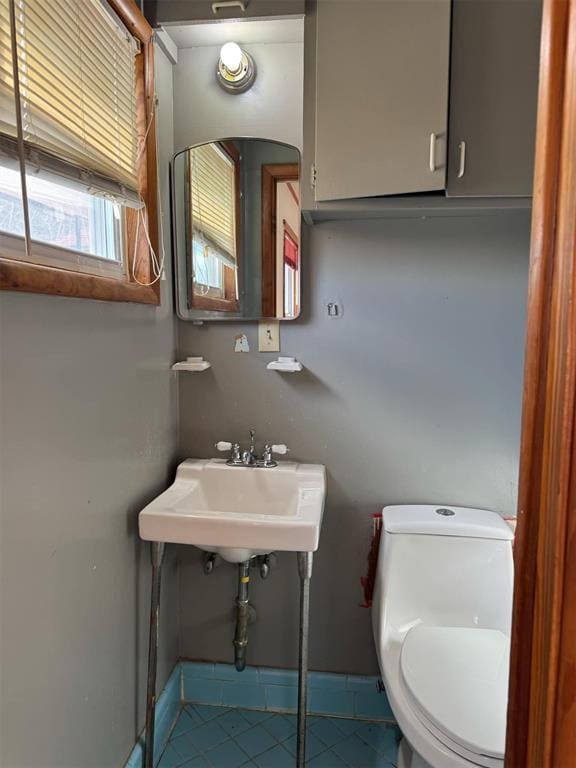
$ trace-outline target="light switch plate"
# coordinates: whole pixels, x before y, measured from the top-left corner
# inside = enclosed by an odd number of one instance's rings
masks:
[[[280,344],[279,321],[271,321],[260,321],[258,334],[259,348],[260,352],[280,352]]]

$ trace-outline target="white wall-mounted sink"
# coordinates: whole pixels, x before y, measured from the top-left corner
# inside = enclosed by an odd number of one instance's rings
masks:
[[[143,509],[139,515],[139,533],[144,540],[195,545],[204,550],[217,553],[230,562],[241,562],[255,555],[278,551],[315,551],[318,547],[325,497],[325,468],[321,465],[281,462],[274,468],[231,467],[222,459],[199,460],[188,459],[178,466],[175,483]]]

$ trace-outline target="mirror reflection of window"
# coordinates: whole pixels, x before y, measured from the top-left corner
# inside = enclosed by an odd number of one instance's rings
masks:
[[[293,318],[298,316],[300,308],[299,286],[300,282],[300,197],[299,182],[295,180],[277,182],[276,189],[276,254],[278,277],[276,307],[281,310],[280,316],[287,318]]]
[[[296,317],[299,313],[299,293],[298,295],[299,282],[298,275],[300,267],[300,262],[298,238],[286,221],[283,221],[283,255],[284,277],[283,281],[284,293],[284,317]]]
[[[239,191],[239,152],[232,142],[216,142],[191,149],[188,154],[188,186],[190,234],[189,242],[192,279],[191,286],[190,304],[193,308],[235,312],[239,311],[238,290],[238,269],[239,265],[238,230],[240,196]]]

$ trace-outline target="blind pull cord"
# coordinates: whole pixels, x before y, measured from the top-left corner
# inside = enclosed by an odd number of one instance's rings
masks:
[[[31,255],[31,240],[29,210],[27,191],[25,146],[24,140],[20,90],[18,56],[18,49],[16,37],[16,12],[14,0],[9,0],[10,20],[10,29],[12,60],[13,77],[14,81],[14,95],[16,114],[17,143],[21,183],[22,205],[23,211],[25,239],[25,251],[28,259]]]
[[[165,258],[163,244],[162,212],[159,209],[160,235],[162,254],[160,261],[158,259],[150,240],[147,223],[144,217],[143,208],[139,208],[136,212],[137,216],[135,234],[135,238],[132,262],[132,277],[135,282],[140,285],[146,287],[152,286],[160,280],[164,267]],[[152,271],[154,279],[148,282],[144,282],[139,279],[136,274],[136,266],[139,237],[140,221],[142,219],[144,234],[147,243],[149,256],[151,261]]]
[[[144,216],[145,204],[142,198],[143,207],[136,209],[136,225],[132,263],[132,278],[138,284],[145,287],[150,287],[160,280],[164,271],[165,261],[163,217],[163,210],[160,191],[160,184],[157,183],[157,200],[159,219],[159,241],[161,256],[159,261],[150,240],[147,222]],[[140,223],[142,219],[154,279],[149,282],[140,281],[136,274],[136,265]],[[153,108],[138,156],[138,161],[147,145],[147,140],[151,126],[156,114],[157,97],[155,96],[153,102]],[[156,163],[157,179],[160,180],[158,141],[158,132],[155,136],[156,150]]]
[[[157,96],[155,96],[152,103],[152,109],[149,118],[145,133],[141,143],[140,149],[138,151],[136,159],[136,163],[137,165],[147,147],[147,141],[150,130],[153,122],[156,116]]]

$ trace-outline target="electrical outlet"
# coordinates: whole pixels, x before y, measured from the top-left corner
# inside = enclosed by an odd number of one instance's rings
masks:
[[[259,342],[259,352],[280,352],[280,346],[279,321],[275,321],[259,321],[259,328],[258,338]]]

